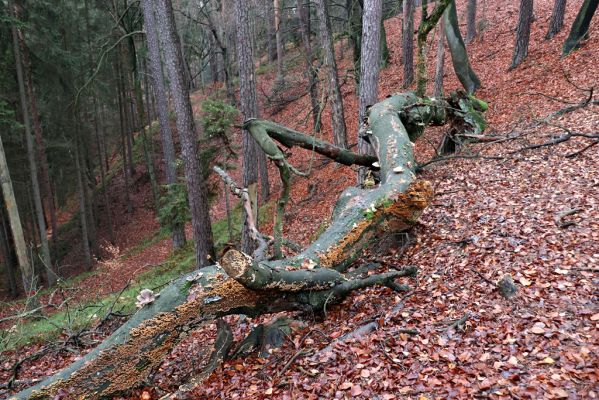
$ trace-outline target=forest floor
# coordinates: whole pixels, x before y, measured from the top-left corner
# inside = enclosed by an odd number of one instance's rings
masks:
[[[456,159],[431,164],[419,175],[435,185],[435,199],[414,229],[390,245],[373,246],[360,262],[377,262],[380,269],[415,264],[421,272],[410,284],[414,289],[401,297],[384,287],[357,291],[341,304],[327,309],[327,319],[300,322],[281,349],[274,350],[269,358],[252,357],[227,361],[194,393],[193,398],[299,398],[431,399],[464,398],[583,399],[599,397],[599,307],[597,300],[599,257],[599,145],[574,155],[592,142],[576,135],[563,143],[531,149],[525,148],[550,141],[567,132],[597,134],[599,130],[599,105],[590,104],[559,116],[553,113],[586,100],[599,82],[599,37],[595,29],[582,49],[561,60],[560,55],[567,28],[550,41],[544,40],[553,1],[537,1],[528,58],[519,68],[509,72],[519,2],[512,0],[489,5],[483,12],[485,31],[467,48],[473,65],[483,85],[476,95],[489,103],[487,135],[506,138],[498,143],[468,144]],[[163,274],[181,265],[189,269],[189,250],[171,259],[169,239],[156,234],[158,225],[148,207],[148,184],[139,185],[135,214],[125,215],[118,234],[119,249],[106,247],[107,255],[93,273],[74,282],[77,301],[90,301],[121,290],[129,279],[138,279],[154,265],[161,265]],[[312,170],[309,179],[296,179],[286,217],[285,235],[305,245],[323,227],[339,192],[356,181],[354,169],[327,164],[305,151],[296,151],[290,161],[302,170]],[[174,389],[194,367],[199,369],[211,350],[215,327],[201,328],[180,344],[157,372],[152,386],[134,392],[131,398],[152,399]],[[16,390],[45,377],[78,358],[119,324],[113,319],[84,340],[89,346],[59,352],[51,351],[20,366]],[[400,39],[399,18],[385,21],[392,62],[381,74],[379,99],[401,90]],[[262,116],[302,131],[310,132],[309,99],[306,95],[270,115],[266,100]],[[0,383],[9,380],[14,363],[46,346],[43,342],[3,353],[0,359]],[[357,101],[351,73],[346,73],[342,87],[349,135],[357,131]],[[417,143],[416,153],[420,163],[432,160],[443,131],[430,128]],[[303,60],[290,51],[289,63],[289,94],[306,86],[301,72]],[[519,290],[509,301],[499,295],[495,282],[510,273]],[[379,329],[341,344],[338,338],[374,320]],[[244,335],[251,325],[273,317],[234,322],[236,339]],[[271,93],[272,71],[259,76],[259,93]],[[445,86],[447,91],[460,87],[446,59]],[[323,138],[330,139],[330,114],[325,108]],[[570,27],[577,6],[568,5],[565,26]],[[218,199],[213,208],[214,219],[222,218],[224,207]],[[347,50],[339,69],[349,71],[351,51]],[[275,198],[280,186],[271,168],[271,190]],[[2,316],[19,307],[15,304],[2,308]],[[205,94],[195,93],[194,100],[197,105]],[[266,220],[260,228],[268,232],[271,222]],[[430,54],[435,52],[436,40],[431,40]],[[434,71],[434,56],[428,70]],[[332,344],[330,352],[319,351]],[[0,397],[8,393],[0,386]]]

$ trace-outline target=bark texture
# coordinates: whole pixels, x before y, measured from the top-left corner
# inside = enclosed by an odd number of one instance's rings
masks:
[[[326,74],[329,84],[329,94],[331,98],[331,116],[333,131],[334,143],[339,147],[347,148],[347,140],[345,119],[343,103],[339,83],[332,37],[330,20],[329,18],[326,0],[315,0],[316,7],[320,26],[320,37],[323,50],[324,65],[326,69]]]
[[[308,78],[308,82],[312,109],[311,111],[313,119],[313,128],[314,132],[320,132],[321,124],[319,109],[320,107],[318,89],[318,78],[316,69],[313,64],[313,55],[311,43],[310,22],[310,3],[304,5],[304,0],[296,0],[296,5],[298,12],[298,20],[301,34],[306,66],[306,74]]]
[[[165,172],[168,185],[173,185],[177,183],[176,158],[172,134],[168,114],[168,97],[164,82],[158,38],[156,28],[154,8],[150,0],[142,0],[142,5],[146,29],[146,36],[148,47],[149,62],[154,92],[157,104],[156,109],[158,116],[163,155],[165,163]],[[181,248],[186,242],[184,226],[180,224],[173,228],[172,236],[173,248],[176,249]]]
[[[466,44],[469,44],[477,36],[476,22],[477,0],[468,0],[467,9],[467,31],[465,41]],[[559,1],[561,0],[556,0]]]
[[[193,236],[196,252],[197,265],[201,267],[209,265],[209,259],[214,256],[211,225],[204,176],[200,169],[196,147],[197,133],[189,96],[189,88],[186,83],[183,67],[183,60],[175,25],[171,0],[156,0],[156,20],[158,24],[160,41],[165,54],[165,61],[167,69],[173,102],[173,106],[176,116],[176,125],[181,144],[188,193],[188,197],[192,220]]]
[[[520,5],[520,10],[513,56],[510,69],[514,69],[526,59],[528,52],[530,33],[533,15],[533,0],[521,0]]]
[[[437,43],[436,62],[435,81],[434,79],[433,98],[440,98],[443,94],[444,71],[445,59],[445,44],[444,23],[444,19],[439,20],[439,27]]]
[[[404,68],[404,72],[403,87],[406,88],[412,84],[414,80],[414,59],[413,55],[414,49],[414,14],[415,0],[404,0],[403,7],[403,22],[402,45],[402,61]]]
[[[566,0],[555,0],[548,31],[545,37],[546,40],[553,38],[556,34],[560,32],[563,26],[566,4]]]

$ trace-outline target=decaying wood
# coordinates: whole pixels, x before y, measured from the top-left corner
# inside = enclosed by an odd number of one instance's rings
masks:
[[[130,390],[149,378],[177,343],[192,329],[226,315],[235,314],[257,315],[292,310],[323,312],[355,290],[374,285],[384,285],[396,290],[407,290],[407,286],[396,283],[397,278],[415,274],[417,269],[412,267],[397,271],[390,271],[361,278],[345,273],[347,268],[377,237],[407,229],[414,224],[432,199],[434,193],[430,183],[416,179],[413,141],[422,133],[426,125],[444,123],[452,111],[445,101],[416,97],[412,92],[392,96],[372,106],[369,111],[366,135],[376,152],[376,159],[354,154],[267,121],[250,120],[245,125],[270,157],[281,164],[287,164],[286,159],[277,159],[278,149],[272,139],[288,147],[298,146],[314,150],[341,163],[371,166],[375,161],[380,181],[374,188],[349,188],[342,193],[334,209],[331,224],[321,236],[296,256],[274,261],[259,261],[234,250],[229,251],[219,265],[208,266],[178,279],[164,289],[153,302],[144,306],[113,334],[94,350],[65,369],[37,385],[14,396],[18,399],[77,398],[99,398]]]

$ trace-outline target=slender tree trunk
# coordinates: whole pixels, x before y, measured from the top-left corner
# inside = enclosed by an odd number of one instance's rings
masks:
[[[157,110],[160,129],[163,156],[165,161],[165,171],[167,183],[169,186],[177,184],[177,173],[175,149],[168,114],[168,97],[164,83],[161,59],[155,20],[155,15],[151,0],[142,0],[142,4],[146,28],[146,37],[148,45],[149,61],[154,91],[157,102]],[[186,240],[184,227],[181,223],[173,227],[172,238],[174,249],[178,249],[184,246]]]
[[[17,73],[21,107],[25,129],[26,143],[33,197],[41,247],[41,258],[48,285],[53,286],[56,282],[56,275],[53,270],[52,263],[47,235],[46,225],[38,176],[38,169],[36,159],[36,152],[34,148],[34,143],[31,130],[31,126],[25,90],[25,86],[22,61],[21,60],[21,50],[18,29],[13,25],[12,33],[13,33],[14,54]],[[15,7],[15,17],[19,15]]]
[[[86,270],[91,270],[92,264],[91,253],[88,229],[87,210],[85,187],[85,180],[81,158],[80,139],[78,133],[75,137],[75,155],[74,153],[75,161],[79,196],[80,220],[82,236],[82,243],[84,255],[84,261]],[[78,123],[75,124],[76,128],[78,127]]]
[[[566,0],[555,0],[548,31],[545,37],[546,40],[553,38],[556,34],[560,32],[563,26],[566,4]]]
[[[274,15],[275,31],[276,47],[277,59],[277,70],[276,85],[280,86],[284,83],[283,68],[283,42],[281,28],[281,7],[280,0],[273,0]]]
[[[518,25],[517,29],[515,45],[510,70],[515,68],[527,58],[530,34],[530,32],[533,16],[533,0],[520,0],[520,8]]]
[[[93,97],[94,117],[94,125],[96,144],[98,151],[98,162],[100,169],[102,191],[104,207],[105,207],[106,222],[108,226],[109,236],[110,243],[114,245],[116,241],[114,231],[112,219],[112,208],[108,196],[108,190],[106,178],[105,164],[102,158],[103,151],[102,150],[102,142],[99,131],[99,116],[96,96]]]
[[[37,278],[33,266],[30,261],[28,255],[26,242],[24,236],[23,230],[11,179],[6,160],[5,151],[0,137],[0,183],[2,186],[3,195],[10,224],[19,266],[23,283],[24,291],[28,298],[37,290]]]
[[[465,41],[466,44],[469,44],[475,38],[477,34],[476,27],[476,18],[477,0],[468,0],[467,9],[467,31]]]
[[[18,288],[16,278],[14,273],[15,261],[15,256],[12,241],[12,237],[8,226],[6,213],[4,206],[4,199],[0,198],[2,207],[0,207],[0,217],[2,225],[0,229],[0,241],[2,245],[2,250],[4,257],[5,270],[7,279],[9,292],[10,296],[14,298],[18,295]]]
[[[434,82],[433,97],[437,99],[443,97],[444,66],[445,60],[445,44],[444,21],[444,17],[439,21],[438,38],[437,45],[435,78]]]
[[[320,132],[321,125],[319,115],[319,96],[317,83],[318,79],[316,70],[313,64],[313,59],[312,48],[310,40],[310,29],[309,25],[310,19],[310,14],[309,3],[305,7],[303,3],[304,0],[297,0],[296,5],[298,12],[298,20],[302,39],[305,62],[306,62],[306,73],[308,77],[308,82],[312,109],[313,127],[314,132]]]
[[[268,58],[271,62],[276,60],[277,58],[276,30],[275,17],[275,13],[273,4],[273,0],[266,0],[266,4],[267,28],[268,32],[267,33]]]
[[[196,146],[197,138],[197,133],[189,95],[189,89],[185,81],[183,65],[183,59],[175,26],[172,5],[170,0],[156,0],[156,21],[158,26],[159,38],[165,53],[165,59],[176,118],[177,129],[182,145],[182,150],[189,203],[192,219],[193,236],[195,245],[197,263],[199,267],[210,265],[210,258],[214,259],[214,249],[206,188],[204,180],[204,175],[200,169]]]
[[[128,213],[132,213],[133,209],[129,191],[130,171],[127,154],[127,143],[126,134],[127,126],[125,108],[124,91],[122,85],[120,61],[117,61],[116,65],[117,87],[118,96],[117,94],[119,113],[121,141],[121,150],[122,156],[125,198]]]
[[[562,55],[566,55],[579,47],[581,41],[588,37],[589,26],[595,12],[599,5],[599,0],[584,0],[574,22],[573,23],[569,35],[564,44]]]
[[[235,10],[237,41],[237,57],[239,68],[239,78],[240,102],[242,118],[245,120],[258,117],[258,107],[256,93],[256,87],[254,65],[252,50],[250,41],[249,10],[245,0],[235,0]],[[258,163],[257,157],[259,150],[256,143],[247,130],[243,130],[243,178],[242,182],[243,186],[249,190],[251,194],[256,194],[258,177],[258,170],[255,165]],[[255,249],[255,244],[251,236],[250,229],[248,222],[248,216],[244,214],[244,223],[241,234],[241,245],[242,251],[251,253]],[[253,201],[255,204],[255,197]]]
[[[403,87],[406,88],[412,84],[414,79],[414,62],[413,58],[414,42],[414,0],[404,0],[403,7],[404,7],[403,20],[402,49],[402,60],[404,68],[404,74]]]
[[[37,107],[37,102],[31,75],[29,52],[24,40],[21,30],[17,30],[22,57],[24,77],[24,81],[27,93],[35,137],[37,149],[37,156],[41,177],[42,190],[45,198],[45,205],[50,217],[50,221],[52,232],[52,242],[55,244],[57,237],[58,229],[54,195],[51,186],[51,182],[42,131],[40,118]]]
[[[359,96],[359,126],[366,122],[367,108],[376,103],[378,99],[378,79],[379,75],[380,47],[382,8],[382,0],[364,0],[363,11],[361,56]],[[359,136],[358,139],[359,154],[374,154],[372,147],[365,139]],[[359,183],[363,183],[365,170],[361,167],[359,175]]]
[[[343,104],[338,77],[330,23],[326,0],[315,0],[320,26],[320,30],[321,44],[323,48],[324,62],[329,83],[329,91],[332,102],[331,118],[332,122],[334,143],[339,147],[343,148],[347,148],[347,140],[345,118]]]

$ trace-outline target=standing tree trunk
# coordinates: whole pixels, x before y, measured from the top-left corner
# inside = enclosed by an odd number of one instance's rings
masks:
[[[599,5],[599,0],[584,0],[584,1],[575,20],[572,25],[569,35],[563,47],[563,54],[564,56],[580,46],[580,41],[587,38],[590,23],[596,10]]]
[[[515,68],[523,62],[527,56],[529,43],[530,33],[533,15],[533,0],[521,0],[520,5],[519,19],[517,29],[516,38],[513,56],[511,65],[509,69],[511,70]]]
[[[235,7],[237,50],[239,73],[240,107],[243,120],[258,117],[258,109],[253,54],[250,37],[249,10],[245,0],[235,0]],[[252,203],[256,204],[258,173],[258,146],[247,130],[243,130],[243,176],[242,183],[249,191],[252,197]],[[251,234],[248,218],[252,217],[244,213],[244,222],[241,234],[241,245],[242,251],[251,253],[255,249],[255,244]]]
[[[28,257],[27,247],[24,236],[23,230],[11,179],[1,138],[0,139],[0,183],[2,187],[3,195],[10,224],[19,266],[22,278],[24,291],[28,298],[37,290],[37,281],[34,269]]]
[[[266,0],[267,31],[268,60],[272,62],[276,60],[277,56],[276,34],[275,21],[275,13],[273,4],[273,0]]]
[[[18,29],[14,24],[12,30],[13,37],[14,53],[21,106],[25,130],[26,142],[34,204],[41,247],[41,257],[48,285],[53,286],[56,282],[56,275],[53,270],[52,263],[47,235],[45,217],[43,208],[39,182],[38,177],[38,170],[32,134],[26,95],[22,61],[21,60],[21,50]],[[15,17],[18,18],[19,14],[15,6]]]
[[[362,37],[361,50],[362,48],[360,71],[359,102],[359,127],[366,123],[367,108],[376,103],[378,98],[378,87],[380,52],[380,40],[381,34],[380,30],[382,15],[382,0],[364,0],[363,7]],[[359,133],[358,142],[359,154],[375,154],[372,147]],[[364,182],[365,174],[365,168],[361,167],[359,171],[358,181],[361,185]],[[361,128],[358,132],[362,132]]]
[[[451,57],[454,70],[459,80],[468,93],[474,93],[480,85],[480,80],[474,72],[470,64],[466,48],[460,32],[455,1],[451,0],[444,14],[444,28]]]
[[[4,261],[6,277],[6,281],[8,282],[9,295],[14,298],[18,295],[18,290],[16,278],[14,273],[15,259],[14,251],[11,239],[12,237],[9,231],[6,214],[4,206],[4,199],[0,195],[0,218],[1,222],[0,233],[0,239]]]
[[[465,41],[468,45],[477,35],[476,26],[476,16],[477,0],[468,0],[467,9],[467,32]],[[561,0],[556,0],[559,1]]]
[[[413,58],[414,42],[414,0],[404,0],[403,7],[403,24],[402,47],[402,60],[404,68],[404,72],[403,87],[406,88],[412,84],[414,79],[414,62]]]
[[[443,94],[444,67],[445,55],[445,45],[444,22],[443,17],[439,22],[438,37],[436,59],[436,67],[434,84],[433,95],[434,98],[440,98]]]
[[[195,245],[197,263],[199,267],[208,266],[210,257],[214,257],[214,251],[212,233],[204,175],[200,169],[196,146],[197,138],[197,133],[189,95],[189,88],[186,84],[184,75],[183,62],[179,41],[176,31],[172,5],[170,0],[156,0],[156,21],[158,26],[159,38],[165,54],[165,61],[167,68],[176,119],[177,130],[182,144],[182,150],[188,193],[188,197],[192,220],[193,234]]]
[[[41,176],[41,180],[42,188],[45,199],[46,208],[49,214],[52,233],[52,241],[54,245],[57,239],[58,229],[54,195],[51,186],[51,182],[42,131],[41,122],[37,107],[37,102],[32,80],[29,56],[29,52],[25,43],[22,32],[19,28],[17,31],[21,51],[25,86],[27,93],[37,148],[37,155]]]
[[[329,92],[332,98],[332,107],[331,114],[334,142],[338,147],[345,148],[347,147],[346,127],[343,104],[338,78],[331,29],[326,0],[315,0],[318,16],[320,23],[320,31],[321,43],[323,48],[324,62],[329,82]]]
[[[127,208],[127,212],[131,213],[133,210],[132,204],[129,192],[130,172],[127,153],[127,142],[126,135],[127,125],[125,111],[124,91],[122,87],[120,61],[117,61],[116,65],[117,85],[117,96],[119,112],[121,147],[123,170],[125,196],[125,200]]]
[[[548,31],[545,37],[546,41],[552,38],[558,33],[559,33],[563,26],[566,4],[566,0],[555,0]]]
[[[155,20],[154,11],[151,0],[142,0],[142,5],[146,27],[150,69],[152,76],[153,87],[157,103],[157,111],[160,127],[160,131],[163,154],[165,162],[165,171],[167,183],[170,191],[171,185],[177,184],[176,158],[174,145],[168,115],[168,99],[164,83],[161,59]],[[178,224],[173,227],[172,236],[173,248],[178,249],[184,246],[186,240],[185,236],[185,232],[183,224]]]
[[[306,66],[306,73],[308,77],[308,82],[312,109],[313,127],[314,132],[320,132],[321,124],[319,116],[319,103],[317,82],[318,80],[316,69],[314,68],[313,61],[312,47],[310,41],[310,14],[309,3],[305,7],[303,3],[304,0],[297,0],[296,5],[298,12],[298,18],[302,41]]]
[[[277,66],[276,87],[280,87],[284,84],[283,67],[283,47],[281,27],[281,7],[280,0],[273,0],[274,16],[274,20],[275,34],[276,44]]]

